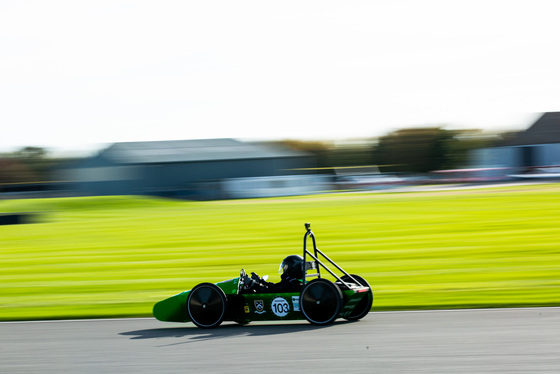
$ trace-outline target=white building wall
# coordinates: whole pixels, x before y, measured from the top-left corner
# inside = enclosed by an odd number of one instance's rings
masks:
[[[222,181],[222,191],[225,198],[261,198],[266,197],[289,196],[312,194],[317,193],[332,188],[328,176],[320,175],[294,175],[292,176],[258,177],[252,178],[235,178]]]

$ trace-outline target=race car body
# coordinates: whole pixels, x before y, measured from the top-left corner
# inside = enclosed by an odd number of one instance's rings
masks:
[[[155,304],[153,314],[159,321],[176,322],[192,322],[200,328],[212,328],[220,325],[222,321],[233,321],[244,324],[254,321],[291,320],[308,320],[311,324],[322,325],[330,324],[337,318],[352,320],[362,319],[370,310],[373,300],[373,293],[367,281],[360,276],[348,274],[317,248],[314,234],[306,223],[307,231],[304,238],[303,263],[303,277],[300,292],[258,292],[250,290],[253,280],[242,270],[239,277],[217,283],[202,283],[189,290],[170,297]],[[318,256],[322,257],[342,272],[342,276],[335,274]],[[329,272],[337,280],[333,282],[321,277],[321,268]],[[313,254],[306,249],[307,237],[313,238]],[[308,270],[315,270],[317,274],[308,274]],[[318,277],[310,281],[306,281],[310,277]],[[309,256],[312,261],[306,261]]]

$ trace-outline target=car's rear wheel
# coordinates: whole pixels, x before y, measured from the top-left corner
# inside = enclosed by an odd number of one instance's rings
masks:
[[[368,314],[371,309],[373,301],[373,293],[367,281],[363,278],[357,275],[351,274],[352,277],[362,286],[368,287],[370,288],[366,295],[361,299],[350,314],[344,317],[345,319],[350,320],[358,320],[362,318]],[[348,283],[355,283],[350,277],[345,275],[341,279]]]
[[[339,315],[342,305],[342,294],[337,285],[326,279],[319,278],[313,280],[306,285],[303,289],[300,296],[300,304],[301,310],[307,320],[311,323],[317,325],[326,325],[332,323]]]
[[[195,325],[201,328],[213,328],[219,326],[223,321],[227,308],[227,299],[223,291],[216,285],[209,283],[202,283],[193,288],[187,299],[187,309],[189,317]]]

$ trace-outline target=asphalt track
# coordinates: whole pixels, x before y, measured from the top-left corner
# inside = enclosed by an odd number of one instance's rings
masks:
[[[244,326],[227,323],[214,330],[201,330],[190,324],[162,323],[152,319],[131,319],[36,322],[0,322],[0,373],[260,373],[286,373],[297,372],[322,373],[560,373],[560,308],[525,308],[521,309],[502,309],[371,313],[359,322],[338,321],[327,327],[314,327],[306,322],[273,324],[257,323]]]

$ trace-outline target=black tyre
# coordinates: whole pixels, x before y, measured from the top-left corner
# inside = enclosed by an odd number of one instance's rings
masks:
[[[326,325],[332,323],[339,315],[342,305],[342,294],[337,285],[326,279],[319,278],[313,280],[306,285],[303,289],[300,296],[300,304],[301,310],[307,320],[311,323],[317,325]]]
[[[219,326],[223,320],[227,309],[227,299],[223,291],[216,285],[209,283],[202,283],[193,288],[187,299],[187,309],[189,317],[195,325],[201,328],[213,328]]]
[[[344,317],[345,319],[350,320],[358,320],[364,317],[368,314],[371,309],[373,301],[373,293],[368,283],[365,279],[357,275],[351,274],[354,279],[359,282],[360,285],[365,286],[370,288],[366,295],[356,306],[354,310],[351,314]],[[351,278],[345,275],[341,279],[346,282],[350,283],[354,283]]]

